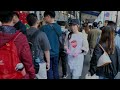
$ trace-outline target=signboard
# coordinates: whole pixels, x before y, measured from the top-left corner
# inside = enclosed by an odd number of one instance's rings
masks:
[[[104,15],[105,20],[110,20],[110,12],[105,12]]]

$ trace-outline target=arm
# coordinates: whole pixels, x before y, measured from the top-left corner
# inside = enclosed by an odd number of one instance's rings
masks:
[[[69,33],[67,33],[65,39],[64,45],[65,51],[68,47],[68,37]]]
[[[44,52],[45,56],[47,63],[46,61],[47,69],[48,71],[50,67],[50,44],[48,39],[45,33],[43,32],[41,32],[40,37],[40,42],[41,44],[42,42],[41,47]]]
[[[83,39],[83,42],[81,50],[85,52],[82,53],[85,55],[87,54],[89,50],[89,46],[88,42],[87,37]]]
[[[88,33],[88,38],[87,36],[88,42],[89,44],[90,42],[90,38],[91,40],[90,34],[90,30]]]
[[[89,72],[92,74],[90,75],[94,75],[96,72],[97,68],[97,64],[98,60],[103,53],[103,52],[99,46],[98,43],[94,49],[93,54],[93,55],[90,62],[90,67]]]
[[[46,60],[47,62],[46,61],[47,69],[48,71],[50,68],[50,53],[48,49],[48,51],[44,51]]]

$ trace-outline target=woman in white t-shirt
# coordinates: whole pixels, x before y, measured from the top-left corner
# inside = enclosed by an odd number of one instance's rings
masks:
[[[82,33],[80,32],[79,31],[79,20],[77,19],[72,19],[70,22],[70,27],[72,31],[73,32],[70,32],[66,38],[65,47],[66,51],[68,55],[68,64],[70,68],[70,71],[72,75],[72,79],[79,79],[81,75],[83,67],[84,57],[84,55],[86,55],[89,49],[88,47],[88,43],[87,39],[84,38]]]

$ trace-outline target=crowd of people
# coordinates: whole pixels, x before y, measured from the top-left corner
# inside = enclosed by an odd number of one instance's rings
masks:
[[[119,72],[120,70],[120,30],[116,31],[116,24],[115,22],[106,20],[103,26],[101,21],[93,23],[91,27],[88,22],[84,22],[81,26],[80,21],[77,19],[71,19],[68,24],[68,22],[63,21],[59,21],[55,22],[55,15],[56,17],[55,11],[45,11],[43,21],[39,21],[37,15],[33,13],[29,13],[26,18],[27,23],[29,26],[29,28],[25,28],[27,27],[20,21],[18,12],[13,11],[0,11],[0,66],[0,79],[59,79],[61,78],[59,74],[59,64],[61,60],[62,66],[62,78],[65,79],[68,77],[67,64],[68,64],[71,76],[70,80],[71,79],[82,79],[79,77],[81,77],[83,69],[83,64],[85,60],[86,55],[90,52],[91,59],[89,65],[90,63],[90,66],[88,72],[89,75],[92,76],[95,74],[100,77],[98,78],[101,79],[114,79]],[[105,53],[107,53],[108,57],[110,58],[111,62],[98,67],[98,62],[99,58]],[[107,58],[103,58],[101,59],[105,59]]]

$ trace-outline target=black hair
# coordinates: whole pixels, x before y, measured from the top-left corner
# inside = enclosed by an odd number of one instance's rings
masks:
[[[57,21],[57,25],[58,24],[61,26],[65,26],[66,24],[66,22],[64,21]]]
[[[31,14],[28,14],[26,18],[27,22],[30,26],[32,26],[36,23],[38,19],[37,20],[37,15],[33,13],[29,13]]]
[[[48,14],[51,18],[55,18],[55,11],[45,11],[44,13],[44,17],[48,16]]]
[[[115,25],[117,24],[113,21],[108,21],[108,25]]]
[[[103,22],[108,23],[109,20],[106,20]]]
[[[107,26],[105,27],[104,27],[102,31],[101,36],[99,43],[101,44],[105,43],[106,45],[106,49],[105,49],[108,54],[110,54],[114,53],[115,47],[114,38],[114,34],[115,32],[113,27],[111,26]]]
[[[88,23],[83,23],[82,26],[84,27],[88,26]]]
[[[101,22],[103,21],[99,21],[98,24],[100,24],[100,22],[103,23]]]
[[[73,32],[74,31],[70,31],[70,33],[68,35],[68,40],[70,40],[72,36]]]
[[[19,19],[19,14],[17,12],[13,12],[13,15],[16,15]]]
[[[114,28],[115,31],[116,27],[116,23],[113,21],[108,21],[107,27],[108,26],[110,26]]]
[[[13,11],[0,11],[0,21],[3,23],[7,23],[11,21],[12,21],[14,14],[13,16]]]
[[[94,22],[93,25],[93,27],[97,27],[98,23],[96,22]]]

